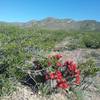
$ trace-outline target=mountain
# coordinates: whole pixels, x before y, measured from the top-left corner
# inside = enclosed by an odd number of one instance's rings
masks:
[[[21,22],[15,22],[11,23],[1,22],[0,23],[9,25],[10,23],[10,25],[14,25],[22,27],[38,27],[43,29],[47,29],[58,30],[59,29],[68,31],[72,30],[81,31],[100,31],[100,22],[95,20],[87,20],[77,21],[70,19],[59,19],[51,17],[48,17],[42,20],[40,20],[36,21],[38,20],[33,20],[26,22],[22,23],[24,22],[19,23]]]

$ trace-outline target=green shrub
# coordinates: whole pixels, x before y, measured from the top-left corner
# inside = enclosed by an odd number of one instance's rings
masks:
[[[89,34],[85,34],[83,37],[83,41],[86,47],[88,48],[92,48],[97,49],[95,48],[100,48],[100,33],[87,33]]]
[[[80,69],[83,76],[86,77],[91,76],[95,76],[98,71],[100,71],[100,68],[96,67],[96,66],[95,62],[91,59],[90,59],[85,62],[81,64],[79,64],[79,69]]]

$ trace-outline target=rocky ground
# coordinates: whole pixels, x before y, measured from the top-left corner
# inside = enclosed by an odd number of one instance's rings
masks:
[[[39,94],[34,94],[30,88],[28,87],[26,87],[20,84],[17,88],[17,92],[16,90],[12,95],[8,96],[2,98],[1,100],[57,100],[59,97],[59,100],[65,100],[66,99],[64,95],[62,94],[52,94],[52,95],[48,97],[42,96]]]

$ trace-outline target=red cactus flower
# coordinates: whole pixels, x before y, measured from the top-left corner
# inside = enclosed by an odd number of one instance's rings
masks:
[[[65,83],[63,83],[63,89],[65,89],[69,88],[69,84]]]
[[[62,55],[61,54],[57,54],[55,55],[56,59],[58,59],[62,58]]]
[[[75,70],[76,75],[80,75],[80,70],[78,69]]]
[[[63,77],[61,72],[60,71],[56,71],[55,75],[56,73],[56,77],[57,81],[61,81]]]
[[[62,75],[61,71],[57,70],[59,71],[56,71],[56,74],[59,75],[57,76]]]
[[[64,66],[68,65],[68,61],[65,61],[64,64]]]
[[[80,85],[80,76],[78,75],[77,74],[76,79],[74,83],[77,85]]]
[[[61,62],[57,62],[56,64],[57,65],[55,66],[62,67],[62,63]]]
[[[69,65],[70,65],[74,62],[72,60],[68,60],[67,63]]]
[[[69,65],[70,65],[74,62],[70,60],[66,60],[68,61],[65,61],[64,66]]]
[[[50,66],[53,64],[50,60],[51,59],[55,60],[56,62],[57,60],[56,65],[54,68],[54,72],[47,72],[46,76],[45,74],[45,79],[48,80],[48,79],[52,80],[56,80],[57,84],[57,87],[60,88],[65,89],[69,89],[70,88],[69,79],[71,79],[75,78],[74,84],[77,85],[81,84],[80,83],[80,79],[81,81],[80,76],[80,71],[81,70],[77,69],[77,65],[74,61],[70,60],[65,61],[65,63],[63,64],[58,60],[63,56],[61,54],[57,54],[53,56],[49,55],[48,58],[49,59],[47,63],[49,67]],[[64,68],[59,68],[62,67]],[[63,72],[65,73],[62,73]]]
[[[74,63],[72,64],[73,68],[72,66],[73,70],[74,71],[75,71],[77,67],[76,63]]]
[[[69,65],[68,64],[68,68],[71,72],[73,70],[73,66]]]
[[[74,73],[77,67],[76,63],[70,63],[72,64],[68,65],[69,70],[73,71]]]
[[[49,74],[51,79],[55,79],[55,73],[52,72]]]
[[[70,87],[68,83],[65,81],[61,81],[61,82],[57,84],[57,87],[64,89],[66,89]]]

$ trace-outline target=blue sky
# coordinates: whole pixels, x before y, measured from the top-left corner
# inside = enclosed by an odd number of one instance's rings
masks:
[[[77,20],[92,19],[100,21],[100,0],[0,0],[0,21],[7,21],[11,22],[16,21],[14,22],[18,21],[25,22],[23,21],[28,21],[33,19],[37,19],[38,20],[42,19],[46,17],[50,17],[63,18],[71,18]]]

